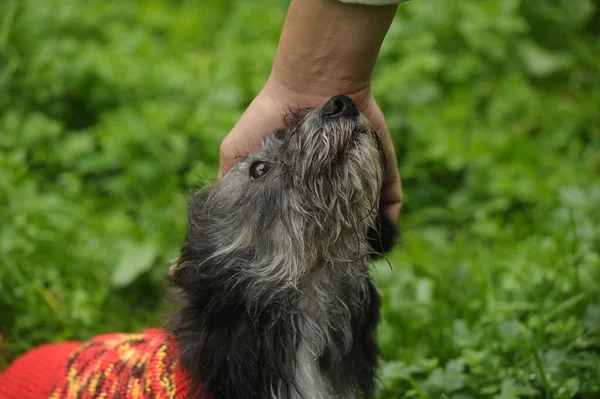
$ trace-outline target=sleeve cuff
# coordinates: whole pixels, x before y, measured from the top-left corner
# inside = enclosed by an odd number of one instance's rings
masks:
[[[398,4],[409,0],[339,0],[340,2],[347,3],[355,4],[372,5],[385,5]]]

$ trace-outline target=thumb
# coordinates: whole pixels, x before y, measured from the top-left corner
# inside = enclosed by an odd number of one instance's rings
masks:
[[[220,149],[220,157],[219,178],[226,174],[233,166],[242,161],[250,154],[260,151],[262,139],[284,125],[284,115],[268,96],[261,93],[251,103],[231,131],[225,138],[221,144]]]

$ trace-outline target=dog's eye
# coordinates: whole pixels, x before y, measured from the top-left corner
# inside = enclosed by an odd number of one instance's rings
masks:
[[[254,179],[258,179],[262,177],[267,174],[270,168],[270,166],[267,162],[259,161],[258,161],[253,163],[250,167],[250,176]]]

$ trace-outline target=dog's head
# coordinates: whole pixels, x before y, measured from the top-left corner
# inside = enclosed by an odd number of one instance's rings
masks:
[[[214,398],[244,398],[271,397],[274,391],[282,398],[289,398],[292,391],[312,392],[314,374],[305,356],[317,356],[319,373],[335,392],[349,394],[356,383],[367,397],[372,388],[377,351],[373,336],[379,313],[378,296],[368,276],[367,263],[371,256],[390,249],[396,233],[395,225],[378,210],[385,169],[385,160],[381,142],[373,128],[348,97],[335,96],[321,107],[307,109],[294,115],[288,126],[264,140],[261,150],[233,168],[222,179],[190,197],[189,230],[179,260],[170,273],[171,281],[178,287],[183,304],[171,325],[182,351],[182,363]]]
[[[218,182],[202,190],[191,198],[189,214],[190,224],[185,248],[204,256],[199,262],[221,259],[223,263],[235,262],[248,263],[247,274],[261,274],[261,281],[276,280],[279,285],[295,285],[316,266],[364,263],[371,255],[389,250],[396,234],[395,227],[379,210],[379,201],[386,165],[381,141],[367,119],[359,112],[350,98],[341,95],[331,98],[324,106],[304,110],[294,115],[286,128],[281,129],[265,139],[259,152],[251,155],[233,168]]]

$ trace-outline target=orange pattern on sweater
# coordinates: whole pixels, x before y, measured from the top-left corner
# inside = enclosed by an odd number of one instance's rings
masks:
[[[177,347],[172,339],[164,330],[146,330],[140,333],[130,334],[117,333],[98,336],[75,347],[61,370],[53,370],[56,374],[50,399],[111,399],[116,398],[139,399],[178,399],[187,397],[190,384],[179,364]],[[58,350],[62,344],[54,344]],[[43,399],[49,399],[46,395]]]

